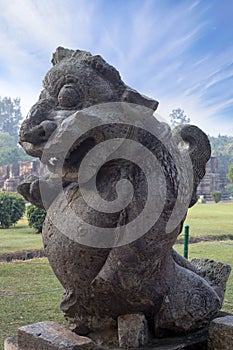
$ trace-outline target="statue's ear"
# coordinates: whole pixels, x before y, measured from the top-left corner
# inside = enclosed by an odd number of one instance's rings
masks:
[[[178,145],[182,153],[182,146],[188,151],[193,167],[193,189],[192,198],[190,203],[190,207],[196,203],[197,199],[196,193],[197,187],[204,176],[205,172],[206,164],[210,158],[211,154],[211,149],[209,141],[207,136],[202,130],[197,127],[193,125],[180,125],[175,127],[173,131],[173,138]]]
[[[159,103],[155,100],[143,95],[139,93],[135,90],[127,86],[122,96],[122,101],[125,102],[132,103],[144,106],[153,110],[154,112],[157,108]]]

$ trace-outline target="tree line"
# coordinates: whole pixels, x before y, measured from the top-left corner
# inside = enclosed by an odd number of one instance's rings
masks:
[[[209,136],[212,151],[212,155],[218,157],[218,161],[219,169],[220,174],[226,178],[229,170],[230,166],[233,165],[233,136],[219,135],[217,137],[211,136]]]
[[[218,162],[219,172],[224,179],[230,181],[228,174],[230,167],[233,166],[233,136],[219,135],[216,137],[208,135],[209,140],[211,145],[211,152],[212,156],[216,156],[218,158]],[[191,119],[187,117],[182,109],[178,108],[171,111],[170,116],[170,122],[172,127],[182,124],[189,124]]]
[[[27,155],[23,149],[18,144],[18,136],[19,128],[23,118],[21,111],[20,98],[0,97],[0,165],[16,164],[21,161],[31,160],[31,157]],[[233,136],[218,135],[218,137],[208,136],[211,144],[212,154],[218,157],[219,165],[219,172],[226,180],[230,165],[233,165]],[[184,111],[180,107],[172,110],[169,116],[172,127],[182,124],[186,124],[190,123],[190,118],[185,115]]]
[[[18,144],[18,137],[19,127],[23,119],[21,111],[20,98],[13,99],[9,97],[0,97],[0,166],[2,165],[15,164],[19,161],[29,160],[30,158],[25,152]]]

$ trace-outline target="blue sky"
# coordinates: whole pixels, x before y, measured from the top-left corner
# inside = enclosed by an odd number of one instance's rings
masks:
[[[160,104],[157,111],[161,118],[169,121],[170,110],[180,107],[190,119],[192,123],[199,126],[210,135],[226,134],[233,135],[233,0],[188,0],[83,0],[0,0],[0,96],[21,97],[22,112],[25,116],[33,103],[35,103],[41,90],[43,77],[51,66],[50,62],[52,54],[58,46],[76,49],[83,49],[100,55],[119,70],[125,83],[141,92],[158,100]]]

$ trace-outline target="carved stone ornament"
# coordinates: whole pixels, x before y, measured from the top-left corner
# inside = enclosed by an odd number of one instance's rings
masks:
[[[44,78],[44,87],[38,100],[21,126],[20,143],[27,153],[40,159],[48,167],[49,173],[43,178],[31,177],[19,185],[19,192],[29,201],[48,210],[43,229],[44,248],[54,272],[66,291],[61,302],[61,309],[79,336],[116,328],[118,318],[124,315],[134,314],[145,315],[150,334],[159,336],[169,334],[182,334],[205,327],[217,314],[222,305],[226,281],[221,285],[214,286],[214,278],[211,282],[208,273],[203,274],[201,269],[180,256],[172,249],[177,237],[181,232],[188,208],[196,203],[196,189],[205,173],[205,166],[211,154],[208,138],[198,127],[191,125],[180,125],[172,131],[168,125],[154,116],[158,102],[143,95],[125,85],[116,69],[107,63],[102,58],[80,50],[71,50],[59,47],[52,57],[53,66]]]

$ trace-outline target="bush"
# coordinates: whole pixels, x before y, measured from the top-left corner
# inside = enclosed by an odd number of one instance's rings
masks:
[[[233,183],[233,166],[232,164],[229,168],[227,175],[228,178],[231,183]]]
[[[39,208],[32,204],[28,206],[27,209],[26,213],[29,224],[29,226],[35,228],[37,233],[41,233],[44,220],[45,220],[46,212],[44,209]]]
[[[26,206],[25,201],[23,197],[17,194],[9,192],[4,192],[0,190],[0,227],[3,228],[8,228],[12,225],[18,222],[18,221],[23,215],[25,211]]]
[[[217,191],[215,192],[211,192],[211,195],[212,199],[216,202],[214,203],[218,203],[221,199],[221,192]]]

